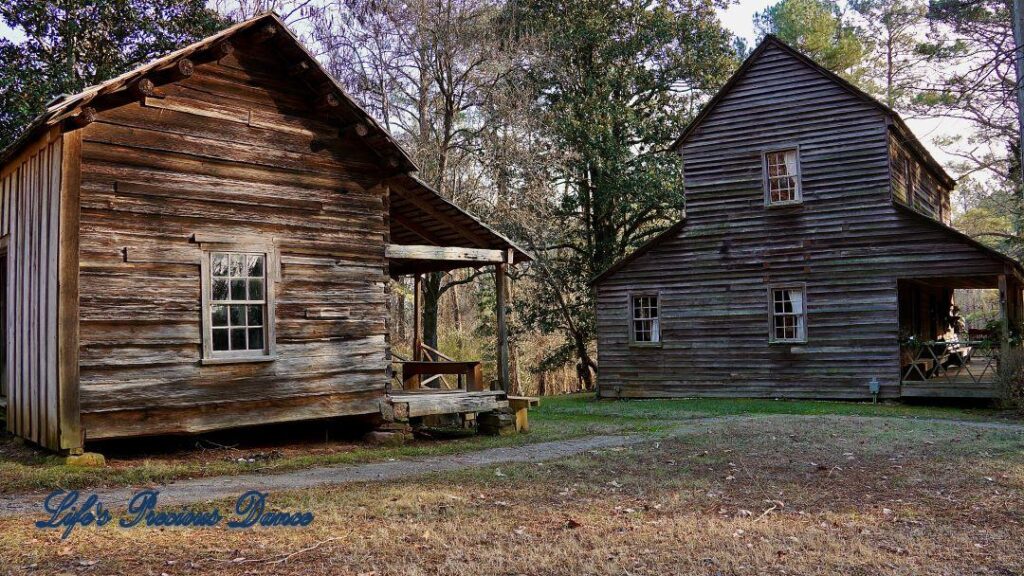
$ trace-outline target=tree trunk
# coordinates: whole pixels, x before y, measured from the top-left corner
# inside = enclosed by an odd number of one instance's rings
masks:
[[[449,288],[451,294],[452,318],[454,331],[459,334],[462,334],[463,326],[459,295],[460,286],[456,285]]]
[[[399,342],[405,342],[408,335],[406,317],[406,299],[404,291],[404,283],[396,283],[398,289],[395,290],[397,301],[395,319],[395,339]]]
[[[587,342],[580,335],[576,335],[575,339],[577,354],[579,361],[577,372],[578,377],[582,383],[583,391],[594,390],[594,375],[597,369],[597,366],[590,356],[587,347]]]
[[[423,343],[428,346],[438,350],[438,305],[440,297],[440,293],[441,281],[443,273],[437,272],[425,274],[423,284],[423,308],[422,317]]]

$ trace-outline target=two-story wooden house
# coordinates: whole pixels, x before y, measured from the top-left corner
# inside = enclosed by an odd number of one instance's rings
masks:
[[[892,110],[771,35],[762,42],[717,95],[705,107],[674,145],[684,161],[686,211],[684,219],[595,278],[601,397],[724,396],[870,398],[874,387],[884,397],[917,395],[990,396],[995,352],[972,351],[970,345],[919,345],[944,334],[954,288],[999,288],[1005,327],[1020,320],[1023,272],[1020,264],[951,228],[949,195],[954,182]]]

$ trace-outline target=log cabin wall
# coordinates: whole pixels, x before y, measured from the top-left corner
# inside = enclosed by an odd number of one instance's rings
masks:
[[[894,207],[891,197],[888,121],[883,112],[802,61],[785,48],[770,42],[683,145],[686,204],[685,224],[637,258],[596,282],[600,395],[610,397],[725,396],[869,398],[869,380],[879,378],[882,397],[899,396],[899,370],[897,277],[1002,274],[1005,265],[967,241],[951,241],[950,232],[938,223]],[[807,339],[806,344],[769,344],[768,286],[772,284],[806,285]],[[802,205],[766,208],[762,176],[764,151],[798,145],[803,188]],[[631,347],[629,339],[629,303],[631,294],[659,294],[662,342],[659,346]]]
[[[54,130],[37,142],[29,144],[22,153],[4,166],[0,175],[0,234],[6,239],[5,276],[6,281],[5,306],[6,324],[4,333],[8,431],[51,449],[60,449],[60,389],[57,369],[58,343],[58,258],[63,142],[60,132]]]
[[[193,76],[158,88],[158,95],[99,113],[96,121],[83,130],[81,210],[81,410],[86,439],[195,431],[272,422],[378,412],[385,385],[385,197],[377,160],[356,137],[338,139],[339,127],[314,107],[310,92],[287,73],[286,63],[272,49],[258,45],[240,49],[216,62],[196,66]],[[202,364],[200,245],[192,238],[256,239],[275,245],[281,267],[276,287],[276,361],[215,365]]]

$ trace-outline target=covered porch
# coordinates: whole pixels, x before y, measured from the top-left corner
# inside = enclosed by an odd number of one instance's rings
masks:
[[[1008,265],[1002,274],[904,278],[898,280],[900,382],[900,396],[910,398],[966,398],[985,399],[998,397],[996,381],[1001,357],[1020,344],[1019,328],[1024,312],[1024,280],[1015,268]],[[955,298],[956,290],[991,291],[997,309],[994,320],[970,327]]]
[[[461,415],[471,420],[475,414],[509,407],[508,272],[510,266],[530,261],[530,256],[506,238],[442,197],[423,182],[411,176],[402,175],[389,182],[389,236],[386,248],[387,273],[394,280],[411,277],[413,289],[412,335],[409,344],[411,353],[401,356],[393,350],[393,343],[389,343],[389,375],[388,396],[398,420],[444,415]],[[425,275],[436,272],[447,272],[463,268],[480,269],[490,268],[495,284],[496,365],[494,378],[486,380],[481,359],[455,359],[423,342],[423,280]]]

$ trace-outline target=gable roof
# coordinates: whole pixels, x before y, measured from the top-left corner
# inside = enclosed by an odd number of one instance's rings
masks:
[[[893,206],[901,213],[911,217],[919,222],[932,227],[939,231],[948,235],[954,240],[964,242],[988,256],[1001,262],[1015,272],[1020,278],[1024,278],[1024,265],[1010,256],[975,239],[961,231],[922,213],[899,202],[893,202]]]
[[[116,98],[143,78],[171,71],[182,60],[187,58],[205,62],[215,60],[210,54],[220,46],[237,39],[243,43],[261,32],[275,43],[274,47],[290,66],[302,65],[301,81],[322,98],[330,93],[338,100],[342,125],[362,124],[367,127],[367,134],[361,138],[382,158],[397,160],[392,166],[397,172],[391,182],[413,192],[420,202],[451,219],[452,226],[472,233],[482,246],[513,251],[515,262],[528,262],[533,259],[527,252],[468,212],[458,207],[410,173],[417,171],[416,165],[394,137],[354,100],[334,78],[328,73],[274,12],[266,12],[154,60],[109,80],[89,87],[77,94],[55,98],[41,115],[36,117],[13,143],[0,152],[0,166],[17,155],[19,151],[46,131],[81,113],[86,106],[99,105],[105,101],[120,105]],[[441,244],[459,237],[454,230],[440,228],[435,242]]]
[[[902,142],[907,145],[929,171],[944,185],[951,188],[955,185],[955,181],[934,158],[912,132],[896,111],[882,103],[853,84],[815,62],[774,35],[768,34],[751,53],[717,93],[705,104],[679,137],[672,143],[671,149],[677,152],[731,90],[745,75],[769,47],[777,47],[835,83],[854,96],[879,110],[889,121],[892,129],[897,132]],[[590,285],[595,285],[623,268],[631,262],[683,228],[685,217],[606,269],[589,281]],[[1004,258],[1008,257],[987,247],[983,247]],[[956,230],[939,223],[945,229]],[[967,236],[957,232],[961,236]]]
[[[738,82],[745,76],[747,71],[755,64],[768,48],[775,47],[793,57],[833,82],[852,95],[880,111],[887,119],[900,138],[901,142],[907,145],[929,171],[947,188],[953,188],[956,182],[935,159],[909,128],[897,112],[843,78],[814,61],[774,35],[768,34],[710,101],[706,103],[671,146],[677,152]]]
[[[0,152],[0,165],[6,162],[44,131],[80,113],[83,108],[130,89],[135,83],[148,75],[169,71],[183,59],[210,54],[215,49],[239,37],[244,41],[251,34],[264,30],[271,33],[275,47],[290,64],[304,63],[305,69],[302,80],[313,90],[322,90],[321,97],[331,95],[338,100],[340,112],[351,123],[362,123],[368,127],[368,135],[364,138],[377,153],[396,159],[396,168],[412,171],[418,170],[415,163],[388,131],[366,112],[320,64],[274,12],[267,12],[231,26],[215,34],[165,55],[109,80],[89,87],[74,95],[55,98],[40,115],[36,117],[14,142]]]

